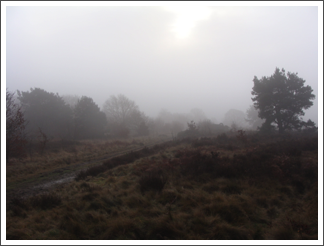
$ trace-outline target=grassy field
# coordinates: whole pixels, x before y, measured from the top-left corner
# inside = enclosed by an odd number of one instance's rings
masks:
[[[52,182],[69,177],[75,176],[78,171],[83,169],[101,164],[103,160],[108,159],[114,156],[122,155],[132,151],[140,149],[146,146],[151,146],[157,143],[163,142],[169,139],[167,136],[154,137],[156,138],[147,137],[135,138],[125,140],[94,140],[72,141],[53,141],[48,143],[44,151],[39,151],[37,143],[30,146],[26,158],[16,159],[10,159],[6,167],[6,179],[7,197],[17,196],[17,192],[19,196],[29,196],[33,187]],[[25,192],[20,192],[22,190]]]
[[[229,137],[225,135],[212,138],[190,139],[171,141],[133,151],[103,161],[97,165],[80,172],[72,182],[57,187],[53,190],[24,199],[17,197],[8,200],[6,233],[7,240],[14,239],[28,240],[33,239],[54,240],[58,239],[97,240],[220,240],[318,240],[318,137],[303,136],[266,137],[255,134],[247,135],[233,135]],[[101,150],[91,152],[91,156],[81,157],[81,151],[70,153],[63,149],[48,156],[48,167],[42,161],[28,165],[37,173],[39,168],[50,170],[58,165],[70,165],[62,162],[63,158],[72,158],[71,164],[78,158],[94,158],[103,155],[106,150],[104,144],[92,142],[92,148]],[[15,171],[13,162],[7,171],[7,182],[18,182],[20,176],[28,178],[32,171],[25,167]]]

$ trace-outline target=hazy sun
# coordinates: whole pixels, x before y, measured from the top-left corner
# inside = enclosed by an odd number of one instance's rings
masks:
[[[166,9],[173,12],[177,15],[177,17],[173,25],[172,26],[172,30],[175,34],[178,39],[183,39],[188,37],[198,21],[208,19],[212,12],[210,8],[201,6],[167,6]]]

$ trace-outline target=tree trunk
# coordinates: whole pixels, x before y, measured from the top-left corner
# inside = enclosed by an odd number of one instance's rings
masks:
[[[282,134],[284,131],[283,123],[282,122],[281,115],[279,110],[276,110],[276,116],[278,125],[279,133],[280,134]]]

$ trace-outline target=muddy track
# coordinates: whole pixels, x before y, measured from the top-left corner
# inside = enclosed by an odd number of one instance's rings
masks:
[[[20,181],[13,184],[7,184],[6,195],[8,201],[15,197],[23,198],[27,198],[41,193],[50,191],[56,187],[67,183],[73,181],[76,176],[80,171],[85,170],[90,167],[103,164],[102,162],[118,156],[121,156],[133,151],[138,151],[144,148],[149,148],[156,145],[163,143],[168,141],[160,141],[148,145],[136,147],[127,148],[110,154],[104,155],[99,158],[93,159],[93,160],[75,164],[73,164],[47,172],[33,176],[33,177],[26,180]]]

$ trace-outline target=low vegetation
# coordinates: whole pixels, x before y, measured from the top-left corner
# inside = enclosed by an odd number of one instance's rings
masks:
[[[74,164],[89,162],[90,161],[103,159],[110,156],[126,153],[134,149],[142,148],[143,146],[150,145],[163,141],[166,141],[166,138],[160,137],[160,138],[140,137],[136,138],[133,138],[121,140],[90,140],[68,141],[60,140],[62,141],[50,141],[47,145],[44,151],[40,151],[38,142],[28,144],[28,155],[24,158],[12,158],[7,161],[7,184],[18,182],[22,180],[25,180],[38,174],[49,172],[61,167],[68,167]]]
[[[7,239],[31,239],[54,240],[58,239],[113,240],[257,240],[318,240],[318,136],[286,135],[268,137],[254,133],[248,134],[240,130],[234,134],[223,134],[213,138],[190,138],[178,140],[146,148],[104,161],[99,165],[81,172],[71,183],[59,186],[55,190],[24,199],[17,197],[7,202]]]

